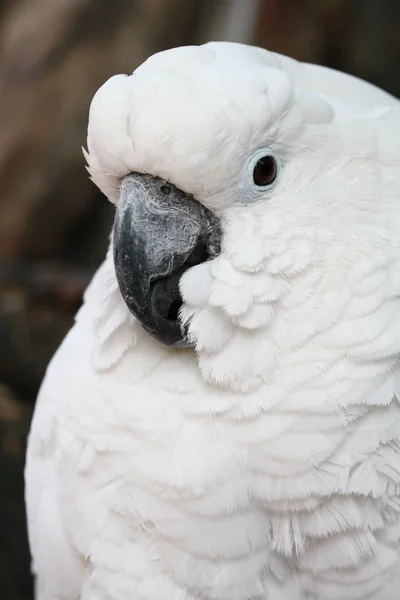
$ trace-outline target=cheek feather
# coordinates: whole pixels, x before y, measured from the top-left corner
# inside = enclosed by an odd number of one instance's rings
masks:
[[[189,272],[180,287],[185,305],[183,315],[198,354],[199,367],[206,380],[235,391],[254,390],[265,384],[274,385],[286,373],[284,387],[287,392],[287,399],[295,397],[296,386],[305,385],[321,376],[335,378],[333,366],[338,361],[390,360],[400,348],[400,322],[398,318],[400,286],[396,270],[389,258],[391,250],[376,244],[373,238],[360,245],[338,239],[334,244],[324,230],[308,226],[288,227],[274,208],[263,216],[241,212],[243,218],[234,219],[231,213],[224,223],[223,251],[220,256],[202,266],[202,270]],[[369,244],[374,250],[375,261],[370,260]],[[351,371],[348,364],[345,378]],[[303,405],[307,395],[298,403]]]

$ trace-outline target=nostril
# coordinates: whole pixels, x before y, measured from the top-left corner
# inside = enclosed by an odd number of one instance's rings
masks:
[[[170,186],[163,184],[160,189],[162,194],[167,196],[168,195],[170,194],[171,190]]]

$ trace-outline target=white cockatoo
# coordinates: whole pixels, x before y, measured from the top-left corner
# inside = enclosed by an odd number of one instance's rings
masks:
[[[130,76],[116,74],[99,89],[90,108],[87,161],[92,179],[117,207],[109,253],[90,285],[75,324],[51,362],[41,388],[30,433],[26,469],[27,514],[38,600],[398,600],[400,592],[400,101],[365,82],[319,66],[303,64],[265,50],[232,43],[211,43],[201,46],[177,48],[153,55]]]

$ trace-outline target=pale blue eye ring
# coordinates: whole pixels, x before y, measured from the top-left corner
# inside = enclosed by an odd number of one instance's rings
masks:
[[[282,169],[282,165],[280,160],[276,153],[269,147],[259,149],[247,159],[245,168],[242,172],[239,185],[241,192],[241,202],[246,203],[261,196],[264,198],[279,181]]]

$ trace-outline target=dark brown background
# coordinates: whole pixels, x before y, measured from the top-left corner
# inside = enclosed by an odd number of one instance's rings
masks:
[[[239,1],[149,0],[0,0],[0,600],[28,600],[32,598],[23,504],[23,468],[25,440],[33,405],[47,362],[71,324],[83,291],[92,273],[103,257],[113,216],[112,207],[88,180],[80,147],[84,145],[89,103],[97,88],[112,74],[131,71],[151,53],[173,46],[216,39],[252,42],[306,61],[321,63],[361,76],[400,96],[400,1],[392,0],[240,0],[239,4],[258,4],[253,26],[237,13]]]

